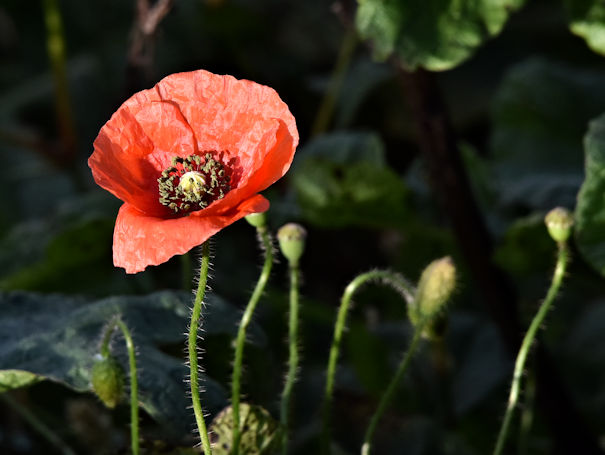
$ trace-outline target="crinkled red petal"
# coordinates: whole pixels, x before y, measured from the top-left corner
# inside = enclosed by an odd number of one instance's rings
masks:
[[[298,134],[293,116],[274,90],[247,80],[238,80],[230,76],[220,76],[202,70],[191,72],[174,74],[163,79],[154,88],[137,93],[123,104],[101,131],[95,142],[95,151],[89,161],[96,181],[119,198],[148,214],[158,216],[170,216],[169,212],[158,203],[157,179],[162,170],[168,167],[173,156],[183,156],[213,150],[226,153],[226,159],[232,159],[237,177],[234,187],[225,199],[217,201],[202,212],[221,213],[229,211],[232,206],[271,185],[289,169],[298,140]]]
[[[203,243],[220,230],[247,215],[268,210],[270,204],[262,195],[256,195],[244,201],[227,213],[213,216],[186,216],[178,218],[167,219],[155,217],[144,214],[128,203],[123,204],[118,214],[114,232],[113,249],[114,265],[125,268],[127,273],[136,273],[144,270],[147,266],[161,264],[175,255],[182,254]]]

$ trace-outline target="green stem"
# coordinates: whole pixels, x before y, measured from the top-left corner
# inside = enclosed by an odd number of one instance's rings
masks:
[[[211,448],[200,399],[199,392],[198,360],[197,351],[197,341],[199,324],[206,287],[210,258],[209,245],[206,241],[202,246],[202,254],[199,281],[191,317],[188,339],[188,350],[190,370],[190,381],[191,395],[194,413],[202,444],[203,450],[205,455],[211,455]]]
[[[529,452],[528,448],[529,444],[529,437],[533,423],[534,411],[534,405],[536,386],[534,375],[530,373],[528,377],[525,389],[524,405],[521,416],[519,436],[518,455],[525,455]]]
[[[288,446],[289,414],[292,391],[296,378],[299,360],[298,341],[299,285],[299,272],[298,263],[290,262],[289,266],[290,278],[290,294],[289,299],[290,303],[289,324],[289,353],[288,370],[284,387],[282,392],[281,403],[280,421],[283,429],[282,450],[283,455],[287,454]]]
[[[5,393],[0,395],[0,399],[1,399],[16,412],[33,428],[53,446],[64,455],[75,455],[75,452],[57,435],[32,412],[18,403],[9,394]]]
[[[240,323],[236,341],[234,367],[232,375],[232,409],[234,426],[232,432],[232,454],[237,455],[239,451],[239,444],[241,436],[240,431],[240,416],[239,412],[240,398],[240,384],[247,327],[248,327],[251,321],[254,311],[268,281],[273,263],[273,247],[270,233],[266,227],[258,227],[257,232],[261,240],[265,254],[264,264],[258,281],[245,310]]]
[[[504,447],[515,408],[518,401],[520,390],[520,385],[526,360],[535,337],[547,314],[550,308],[552,303],[557,295],[565,272],[568,259],[568,251],[565,242],[558,243],[558,257],[551,285],[544,301],[532,322],[524,338],[516,360],[508,403],[503,421],[494,450],[493,455],[500,455]]]
[[[139,455],[139,422],[138,399],[138,391],[137,370],[135,349],[131,334],[125,323],[121,319],[117,319],[116,323],[122,332],[125,340],[129,358],[130,390],[131,425],[131,445],[133,455]]]
[[[329,85],[320,105],[319,109],[312,127],[312,136],[320,134],[326,131],[328,127],[334,111],[336,100],[340,92],[343,80],[357,44],[357,38],[354,26],[347,29],[340,48],[338,57],[330,79]]]
[[[129,358],[130,390],[131,426],[131,445],[133,455],[139,455],[139,427],[138,394],[137,365],[136,367],[136,352],[133,340],[130,331],[124,322],[117,316],[109,323],[106,329],[101,344],[101,353],[104,358],[110,357],[110,350],[109,345],[114,328],[119,327],[124,337]]]
[[[346,319],[353,295],[358,291],[361,286],[368,282],[378,280],[383,280],[385,284],[389,284],[401,293],[408,304],[412,304],[414,291],[413,287],[400,275],[387,270],[374,270],[362,274],[353,279],[345,289],[342,297],[335,324],[333,340],[329,356],[322,414],[323,425],[322,426],[322,453],[327,454],[331,453],[330,442],[330,425],[332,398],[335,376],[341,341],[346,323]]]
[[[397,388],[411,361],[421,339],[423,331],[427,321],[425,320],[414,329],[414,334],[411,343],[403,357],[401,362],[387,389],[383,395],[377,409],[372,417],[364,437],[364,440],[361,451],[362,455],[370,455],[371,441],[379,421],[390,403]]]
[[[74,125],[67,77],[65,43],[61,14],[57,0],[43,0],[45,22],[47,31],[47,48],[51,64],[55,87],[56,109],[58,118],[59,128],[64,149],[64,157],[67,162],[73,160],[76,152],[76,135]]]

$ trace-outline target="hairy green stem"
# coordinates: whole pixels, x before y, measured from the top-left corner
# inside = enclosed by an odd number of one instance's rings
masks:
[[[232,409],[234,426],[232,432],[232,454],[237,455],[239,451],[239,444],[241,436],[240,431],[240,415],[239,411],[240,399],[240,389],[244,350],[246,338],[246,332],[249,325],[258,302],[268,281],[273,263],[273,247],[270,233],[266,227],[258,227],[257,231],[262,243],[265,255],[264,264],[258,281],[244,312],[240,323],[236,341],[234,366],[232,376]]]
[[[64,455],[75,455],[75,452],[56,434],[43,422],[37,417],[35,413],[24,407],[15,400],[7,393],[2,393],[0,397],[3,401],[22,417],[27,423],[61,453]]]
[[[507,406],[503,422],[497,440],[493,455],[500,455],[504,447],[515,408],[518,401],[520,390],[520,386],[524,368],[530,349],[538,331],[544,320],[554,300],[557,295],[564,276],[568,260],[568,251],[565,242],[558,243],[558,255],[553,278],[545,299],[533,320],[522,342],[515,364],[512,382]]]
[[[299,285],[299,269],[297,263],[290,262],[289,268],[290,276],[290,293],[289,300],[290,304],[289,323],[289,353],[288,370],[284,387],[282,392],[281,403],[280,421],[283,429],[282,444],[282,453],[287,455],[288,447],[289,415],[292,391],[296,378],[299,360],[298,341]]]
[[[133,455],[139,455],[139,421],[138,398],[138,387],[136,357],[136,351],[130,331],[124,322],[117,315],[107,327],[104,334],[101,345],[101,353],[104,358],[110,357],[110,351],[109,344],[114,330],[117,326],[121,331],[124,337],[129,359],[130,391],[131,427],[131,448]]]
[[[118,318],[116,323],[122,332],[125,340],[129,358],[130,388],[131,431],[131,446],[133,455],[139,455],[139,422],[138,399],[138,389],[137,372],[135,348],[130,331],[122,320]]]
[[[197,345],[198,330],[208,274],[210,258],[209,244],[206,241],[202,246],[202,255],[198,287],[193,306],[189,330],[188,341],[188,349],[190,372],[190,385],[192,402],[195,418],[202,444],[203,450],[205,455],[211,455],[211,447],[205,422],[199,394],[199,385]]]
[[[407,351],[406,351],[398,368],[381,399],[377,409],[372,417],[369,425],[366,431],[361,451],[361,455],[370,455],[371,441],[379,421],[390,403],[399,384],[408,367],[422,337],[422,333],[426,324],[427,319],[419,324],[414,330],[414,334]]]
[[[388,270],[374,270],[362,274],[353,279],[345,289],[342,297],[335,324],[333,340],[330,351],[327,372],[322,414],[322,438],[321,443],[322,453],[327,454],[331,453],[330,442],[330,426],[332,398],[336,370],[342,338],[346,323],[346,319],[353,295],[358,291],[361,286],[370,281],[382,280],[385,284],[389,284],[401,293],[408,304],[412,304],[414,291],[413,287],[400,275]]]

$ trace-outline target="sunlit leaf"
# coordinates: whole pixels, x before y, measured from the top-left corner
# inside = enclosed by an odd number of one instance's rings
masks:
[[[335,133],[319,137],[311,142],[299,152],[300,159],[292,173],[295,190],[305,218],[311,223],[322,226],[333,227],[352,225],[363,226],[392,226],[400,224],[404,216],[405,211],[407,190],[401,178],[385,164],[383,145],[379,138],[373,134],[353,133]]]
[[[404,65],[410,69],[421,67],[435,71],[446,70],[454,67],[470,57],[479,46],[488,39],[500,33],[510,14],[524,5],[524,0],[481,0],[477,1],[459,0],[358,0],[359,5],[356,18],[356,24],[359,32],[363,38],[372,40],[375,58],[383,60],[394,54],[401,58]]]
[[[565,0],[570,20],[570,28],[573,33],[583,38],[591,49],[597,53],[605,55],[605,3],[599,0]]]

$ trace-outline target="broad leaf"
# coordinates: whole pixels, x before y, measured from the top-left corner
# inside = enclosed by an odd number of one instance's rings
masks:
[[[605,4],[600,0],[566,0],[566,4],[570,21],[570,28],[573,33],[585,39],[588,46],[594,51],[605,56]]]
[[[596,270],[605,276],[605,115],[602,115],[590,123],[589,130],[584,140],[585,150],[585,179],[578,195],[578,200],[575,213],[576,223],[575,235],[578,248],[584,257]]]
[[[577,191],[582,181],[582,154],[581,141],[588,121],[605,110],[605,93],[601,89],[604,72],[574,68],[539,59],[531,59],[513,67],[505,77],[495,100],[493,111],[494,127],[490,143],[493,156],[493,169],[501,204],[508,208],[522,207],[524,212],[538,210],[547,211],[557,205],[573,208]]]
[[[373,134],[353,133],[335,133],[316,138],[299,152],[300,159],[293,171],[293,182],[304,217],[313,224],[329,227],[355,226],[400,226],[405,214],[407,190],[401,178],[385,164],[383,145],[379,138]]]
[[[120,314],[132,331],[138,354],[138,360],[141,406],[171,434],[180,435],[188,433],[192,427],[192,414],[188,408],[190,404],[187,395],[188,386],[185,381],[188,374],[183,359],[174,357],[160,350],[160,346],[184,344],[183,333],[187,325],[191,296],[185,293],[161,292],[145,296],[116,297],[90,302],[78,298],[56,295],[46,296],[32,293],[17,292],[0,294],[0,382],[5,389],[25,385],[37,376],[61,383],[78,391],[90,391],[90,372],[99,347],[105,325],[115,315]],[[210,296],[204,311],[204,324],[205,336],[227,333],[234,335],[240,312],[216,296]],[[220,385],[202,374],[201,381],[206,393],[202,394],[205,410],[212,413],[221,409],[226,403],[226,394]],[[112,350],[127,372],[127,356],[122,338],[114,334]],[[250,341],[264,343],[264,337],[259,328],[253,325],[250,329]]]
[[[438,71],[450,69],[468,59],[485,40],[500,33],[510,14],[525,4],[523,0],[359,0],[359,6],[356,18],[357,29],[363,38],[372,40],[376,59],[384,60],[393,54],[401,58],[404,65],[410,69],[421,67],[429,70]]]

